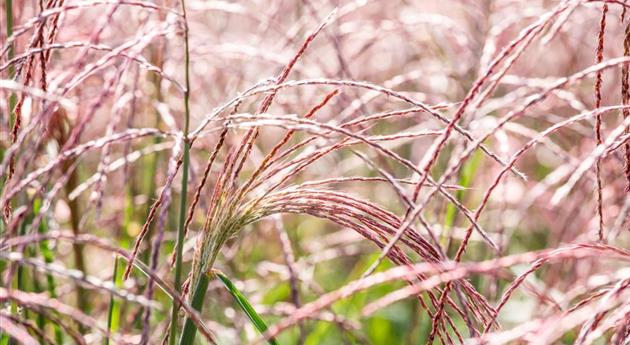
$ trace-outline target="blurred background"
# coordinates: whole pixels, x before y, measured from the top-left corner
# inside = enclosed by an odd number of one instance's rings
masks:
[[[307,144],[279,159],[247,201],[259,196],[278,174],[290,176],[280,189],[285,190],[313,181],[309,188],[342,193],[340,198],[365,200],[403,220],[411,209],[389,178],[397,181],[410,199],[420,176],[409,167],[365,142],[336,147],[301,169],[281,166],[353,136],[325,127],[293,123],[283,117],[303,117],[321,103],[311,119],[317,123],[344,128],[381,145],[418,168],[424,167],[452,118],[461,110],[461,117],[430,168],[430,180],[441,180],[458,205],[426,186],[413,201],[427,200],[419,218],[410,225],[444,255],[437,261],[450,264],[473,225],[461,209],[471,211],[487,238],[474,229],[459,261],[466,264],[537,251],[546,252],[580,243],[607,243],[606,256],[597,250],[572,254],[539,267],[516,288],[498,314],[495,343],[579,343],[582,326],[601,309],[564,321],[573,306],[597,299],[616,287],[620,289],[603,313],[601,335],[583,341],[606,344],[628,339],[627,266],[629,197],[624,148],[629,139],[622,110],[624,41],[627,20],[624,1],[608,1],[604,35],[601,31],[603,1],[491,0],[469,1],[349,1],[327,0],[211,1],[187,0],[190,85],[190,132],[195,135],[191,149],[187,192],[189,205],[201,180],[206,176],[184,246],[183,273],[189,274],[221,171],[250,128],[261,130],[234,185],[243,185],[290,128],[297,131],[281,151],[306,140]],[[60,267],[60,275],[2,257],[2,287],[55,299],[84,312],[104,329],[111,317],[110,291],[97,286],[79,287],[67,272],[75,268],[104,282],[116,281],[112,250],[93,244],[101,241],[126,253],[131,252],[156,200],[160,200],[136,258],[154,270],[167,284],[173,284],[169,258],[175,247],[182,193],[181,170],[173,176],[185,123],[186,51],[181,4],[175,1],[118,1],[8,0],[3,3],[0,120],[4,220],[2,249]],[[350,226],[286,206],[284,211],[257,219],[225,243],[214,265],[230,278],[270,326],[287,319],[303,306],[358,279],[377,261],[393,233],[370,240]],[[430,336],[435,306],[428,313],[414,295],[375,307],[372,303],[410,285],[402,278],[348,295],[312,313],[276,336],[279,344],[423,344]],[[125,260],[117,261],[118,288],[156,301],[157,308],[147,316],[144,306],[117,298],[114,330],[125,342],[160,344],[169,330],[171,298],[157,286],[147,296],[148,277],[135,273],[122,283]],[[260,335],[218,280],[211,280],[201,316],[221,344],[250,344]],[[508,287],[538,256],[484,272],[467,274],[468,281],[487,304],[496,307]],[[16,309],[6,297],[3,312],[31,322],[52,339],[68,332],[38,318],[37,308]],[[471,340],[470,323],[450,306],[445,307],[453,322],[434,343],[460,343],[456,331]],[[275,80],[298,53],[299,57],[265,114],[279,119],[252,119]],[[57,315],[87,343],[102,343],[103,334],[68,321],[73,317]],[[598,152],[594,109],[612,107],[601,114],[602,149]],[[209,174],[203,172],[225,128],[229,128]],[[421,253],[400,245],[410,264],[427,262]],[[486,137],[482,146],[461,159],[472,140]],[[385,258],[375,271],[384,273],[399,264]],[[515,156],[514,171],[503,174],[499,161],[508,162]],[[606,68],[595,67],[600,39]],[[322,23],[326,23],[300,55],[307,39]],[[594,85],[601,69],[600,105]],[[473,328],[483,332],[485,323],[472,317]],[[62,238],[85,236],[82,245]],[[339,92],[323,105],[322,100],[337,88]],[[31,243],[36,233],[51,235]],[[436,299],[446,284],[437,284]],[[536,144],[519,153],[533,139]]]

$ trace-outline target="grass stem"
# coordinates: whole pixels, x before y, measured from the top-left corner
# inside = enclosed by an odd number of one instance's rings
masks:
[[[186,87],[184,92],[185,120],[183,135],[184,135],[184,144],[182,170],[183,168],[182,179],[179,215],[176,248],[176,257],[174,279],[174,286],[177,292],[181,292],[182,262],[182,257],[185,228],[184,230],[186,216],[187,204],[187,197],[188,175],[190,155],[190,144],[188,137],[190,114],[189,97],[190,99],[190,70],[189,66],[190,62],[188,35],[188,26],[185,1],[181,0],[181,5],[184,22],[185,65],[185,81]],[[169,344],[174,345],[177,334],[177,317],[179,306],[177,302],[173,301],[170,330]]]
[[[107,328],[108,333],[110,334],[117,331],[119,327],[120,313],[120,306],[119,302],[115,298],[113,294],[110,297],[110,302],[108,311]],[[118,260],[119,262],[117,255],[114,259],[114,267],[112,280],[113,280],[115,286],[118,288],[122,286],[123,271],[119,269]],[[109,345],[110,338],[109,336],[104,339],[104,345]]]
[[[196,311],[201,311],[205,297],[210,278],[207,274],[201,275],[192,295],[191,305]],[[194,343],[194,339],[196,334],[196,327],[194,323],[190,319],[186,319],[179,343],[179,345],[190,345]]]

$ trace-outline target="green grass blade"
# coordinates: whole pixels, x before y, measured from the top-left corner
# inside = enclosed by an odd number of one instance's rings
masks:
[[[214,271],[213,273],[220,279],[228,291],[246,314],[251,321],[259,332],[263,334],[267,331],[268,327],[260,315],[256,311],[248,300],[236,287],[227,276],[225,276],[222,272]],[[269,344],[276,345],[279,343],[273,338],[268,339]]]
[[[476,150],[469,161],[464,166],[459,176],[458,184],[467,189],[471,184],[480,164],[483,157],[480,150]],[[445,249],[448,244],[448,239],[455,223],[455,219],[457,214],[457,208],[451,203],[449,203],[446,210],[446,214],[444,224],[444,232],[440,239],[440,244]],[[464,197],[465,190],[458,190],[455,195],[457,200],[461,202]]]
[[[262,334],[266,332],[268,327],[260,315],[255,310],[248,300],[235,286],[228,277],[219,271],[213,269],[213,275],[217,276],[222,282],[228,291],[246,314],[258,331]],[[197,311],[201,311],[203,304],[210,277],[207,275],[202,275],[199,280],[197,287],[195,288],[191,302],[191,306]],[[196,328],[194,324],[190,319],[186,319],[179,343],[179,345],[189,345],[194,344],[194,340],[196,333]],[[278,345],[275,339],[272,338],[268,340],[269,344]]]
[[[109,333],[115,332],[119,329],[120,311],[120,303],[115,298],[113,294],[110,297],[110,301],[108,313],[107,325],[107,329]],[[117,255],[114,260],[114,268],[113,275],[112,279],[116,287],[121,287],[123,282],[123,271],[119,269],[118,258]],[[109,337],[106,337],[104,341],[104,345],[109,345]]]
[[[44,240],[39,243],[39,250],[44,260],[48,265],[54,262],[54,254],[49,245],[49,240]],[[46,288],[48,293],[51,298],[57,298],[56,289],[56,285],[54,277],[50,273],[46,273]],[[59,325],[53,322],[53,325],[55,340],[58,344],[64,344],[63,333]],[[38,233],[43,234],[48,232],[48,223],[46,217],[44,217],[41,222],[38,228]],[[38,198],[34,200],[33,209],[35,216],[39,215],[41,207],[42,200]]]
[[[209,277],[206,275],[201,275],[198,282],[193,294],[191,305],[196,311],[202,311],[201,310],[209,282]],[[184,326],[179,343],[179,345],[190,345],[194,343],[194,339],[196,334],[196,327],[192,321],[188,317],[185,322]]]

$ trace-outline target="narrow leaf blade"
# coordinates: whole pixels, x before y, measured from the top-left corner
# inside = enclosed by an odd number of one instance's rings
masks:
[[[260,315],[256,311],[248,300],[236,287],[228,277],[221,272],[215,270],[213,273],[220,279],[228,291],[246,314],[260,333],[263,334],[267,331],[268,327]],[[278,345],[277,341],[273,338],[269,338],[268,343],[274,345]]]

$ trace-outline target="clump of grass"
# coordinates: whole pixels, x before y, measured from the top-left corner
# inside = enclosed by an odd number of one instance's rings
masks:
[[[245,343],[296,344],[333,343],[412,344],[627,343],[630,338],[628,259],[630,199],[629,32],[624,2],[582,0],[553,2],[457,1],[322,2],[94,1],[49,0],[34,2],[4,0],[0,48],[0,206],[3,214],[0,231],[0,344],[98,343],[147,344]]]

